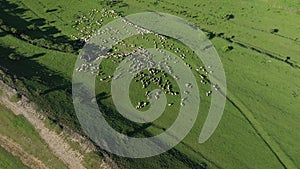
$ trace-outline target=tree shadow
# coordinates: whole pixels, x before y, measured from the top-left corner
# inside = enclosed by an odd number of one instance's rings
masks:
[[[26,15],[26,12],[30,10],[28,9],[21,8],[18,4],[10,2],[6,0],[0,0],[0,15],[4,25],[8,27],[17,29],[13,33],[15,37],[26,37],[23,35],[28,35],[28,41],[36,41],[43,47],[52,48],[54,49],[54,46],[62,46],[57,50],[61,51],[70,52],[65,49],[67,45],[72,46],[72,52],[77,51],[83,47],[84,43],[80,40],[71,40],[68,36],[64,35],[58,35],[62,31],[57,28],[47,24],[47,20],[43,18],[31,18],[23,19],[26,17],[19,17]],[[37,41],[43,38],[44,41]],[[51,12],[55,12],[57,10],[51,10]],[[43,45],[44,42],[47,41],[47,44]],[[49,44],[53,45],[49,47]]]
[[[37,53],[39,54],[35,54],[27,58],[30,59],[35,59],[45,55],[47,53]]]
[[[109,95],[109,94],[105,92],[101,92],[101,93],[96,95],[96,100],[101,101],[101,100],[109,98],[111,95]]]
[[[50,9],[46,10],[46,13],[54,12],[58,10],[59,9]]]
[[[152,123],[147,123],[143,124],[141,125],[143,126],[136,128],[132,131],[127,132],[127,135],[130,137],[134,137],[138,134],[136,133],[141,133],[141,132],[146,130],[148,127],[152,126]]]
[[[5,32],[0,32],[0,37],[3,37],[7,35],[7,33]]]
[[[17,52],[14,48],[6,47],[0,45],[0,70],[5,73],[3,75],[0,71],[0,79],[17,90],[19,94],[24,95],[32,101],[44,112],[52,119],[56,119],[59,123],[57,124],[64,124],[74,129],[75,130],[80,131],[80,125],[77,119],[72,102],[72,98],[70,97],[72,86],[70,81],[64,77],[61,73],[51,70],[45,66],[37,62],[34,58],[41,57],[46,53],[38,53],[31,56],[25,56]],[[16,60],[9,58],[10,54],[14,54],[20,56],[20,59]]]

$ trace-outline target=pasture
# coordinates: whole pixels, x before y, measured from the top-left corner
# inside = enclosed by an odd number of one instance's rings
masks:
[[[1,137],[7,137],[22,148],[14,150],[13,145],[10,151],[12,151],[26,159],[26,158],[30,160],[30,156],[36,157],[37,159],[41,160],[43,164],[50,167],[57,168],[67,168],[58,158],[53,155],[47,146],[47,144],[42,140],[37,132],[31,124],[22,116],[18,116],[14,115],[11,111],[1,105],[0,106],[0,111],[1,115],[0,117],[1,121],[0,128]],[[14,168],[13,166],[17,167],[18,166],[24,168],[21,161],[16,157],[13,158],[13,156],[8,154],[6,159],[4,155],[9,153],[6,152],[1,147],[1,164],[5,169],[5,165],[10,168]],[[10,143],[6,143],[5,140],[1,139],[2,144],[7,146],[5,147],[10,147]],[[15,159],[15,163],[11,163],[10,159]]]
[[[21,161],[15,157],[13,156],[8,152],[1,147],[0,148],[0,160],[1,158],[0,167],[3,168],[14,168],[27,169],[27,167],[23,165]]]
[[[0,34],[0,67],[4,74],[0,74],[1,80],[15,87],[19,93],[27,96],[39,105],[55,123],[68,126],[80,132],[81,130],[73,108],[71,96],[71,80],[75,62],[78,56],[78,48],[82,47],[85,38],[110,21],[118,14],[123,16],[138,12],[155,11],[173,14],[183,18],[193,23],[209,36],[220,57],[226,73],[228,92],[225,110],[220,124],[213,136],[203,144],[198,144],[198,137],[210,106],[210,97],[205,95],[210,89],[209,83],[203,84],[196,69],[203,65],[187,47],[172,39],[167,39],[163,46],[159,39],[153,35],[133,36],[124,41],[125,46],[119,45],[114,46],[113,54],[130,52],[140,46],[145,48],[153,47],[153,42],[157,41],[157,46],[174,53],[174,49],[179,48],[184,52],[176,53],[179,59],[182,54],[186,55],[184,61],[190,65],[199,87],[201,102],[199,113],[196,124],[186,138],[172,150],[158,156],[144,159],[129,159],[110,155],[117,163],[125,168],[300,168],[300,149],[299,140],[300,120],[299,112],[300,78],[300,5],[298,1],[230,1],[206,1],[188,2],[183,0],[169,1],[154,0],[148,1],[139,0],[87,1],[64,1],[54,2],[45,0],[29,1],[6,0],[1,2],[1,10],[0,15],[2,20]],[[105,111],[104,115],[109,123],[118,131],[137,137],[153,136],[160,133],[170,126],[176,117],[180,102],[180,96],[167,95],[168,102],[174,104],[168,107],[162,117],[150,124],[136,124],[125,119],[115,110],[110,91],[110,77],[122,59],[109,58],[102,62],[99,75],[96,82],[99,108]],[[130,85],[131,90],[130,97],[134,106],[142,101],[147,103],[146,92],[160,87],[152,82],[145,88],[138,77]],[[161,81],[169,80],[175,92],[179,90],[172,76],[167,75]],[[145,111],[150,107],[147,105],[139,110]],[[154,76],[163,77],[163,71]],[[22,130],[22,134],[27,134],[30,130]],[[169,49],[170,44],[175,46],[173,50]],[[144,74],[151,75],[146,69]],[[44,144],[39,141],[40,147]]]

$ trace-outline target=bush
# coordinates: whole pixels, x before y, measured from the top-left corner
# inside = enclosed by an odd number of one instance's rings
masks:
[[[226,20],[234,19],[235,16],[232,14],[228,14],[223,18]]]
[[[207,35],[209,39],[213,39],[216,35],[217,34],[213,32],[209,32]]]
[[[230,51],[234,49],[233,46],[229,45],[227,46],[225,46],[221,49],[225,52],[226,52]]]
[[[60,51],[65,51],[65,46],[61,44],[59,45],[58,45],[56,49],[58,49]]]
[[[13,34],[16,34],[17,33],[17,29],[13,27],[11,27],[10,30]]]
[[[64,46],[65,50],[64,48],[65,52],[70,52],[68,53],[73,52],[73,48],[72,45],[68,44],[65,44],[65,48]]]
[[[20,56],[18,54],[12,53],[8,55],[8,58],[11,60],[20,60]]]
[[[272,30],[271,28],[270,33],[275,34],[273,33],[278,33],[279,31],[279,29],[275,28],[273,29]]]
[[[1,25],[1,28],[5,31],[7,32],[10,31],[10,27],[6,25]]]
[[[20,101],[21,97],[21,95],[17,93],[18,94],[13,95],[9,100],[12,102],[16,102]]]
[[[28,28],[27,26],[28,30],[34,31],[39,29],[38,28],[36,25],[32,24],[33,25],[29,25]]]
[[[21,34],[20,37],[25,40],[30,41],[31,40],[29,36],[25,34]]]

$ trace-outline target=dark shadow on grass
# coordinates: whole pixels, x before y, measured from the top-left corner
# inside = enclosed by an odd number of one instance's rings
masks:
[[[40,64],[34,60],[28,58],[35,56],[23,57],[17,61],[9,59],[7,56],[12,53],[16,53],[15,49],[13,49],[6,47],[0,46],[0,50],[5,52],[0,56],[0,65],[6,69],[6,73],[10,75],[13,80],[12,84],[14,85],[17,90],[28,97],[37,104],[38,104],[43,111],[47,112],[48,118],[63,127],[62,123],[74,129],[81,131],[76,115],[73,109],[72,98],[65,93],[71,86],[70,82],[62,77],[58,72],[55,72]],[[120,161],[128,164],[127,168],[133,167],[148,168],[152,168],[158,165],[164,168],[173,168],[180,164],[190,168],[198,168],[200,169],[205,168],[205,163],[195,161],[176,149],[174,147],[172,150],[157,156],[141,159],[130,159],[111,155],[116,161]],[[100,109],[106,119],[114,128],[120,132],[137,137],[150,137],[153,135],[145,130],[152,124],[137,124],[124,118],[124,117],[113,109],[102,103],[103,99],[110,97],[107,93],[101,93],[97,96],[99,107]],[[43,55],[39,54],[37,55],[41,56]]]
[[[3,74],[0,73],[0,79],[17,90],[19,94],[21,94],[27,97],[37,105],[39,109],[43,110],[49,118],[57,120],[59,124],[63,124],[75,130],[80,131],[80,125],[77,119],[72,102],[72,98],[70,96],[71,87],[71,82],[63,77],[60,73],[52,70],[32,59],[33,58],[41,57],[45,53],[38,53],[34,55],[30,56],[24,56],[23,54],[19,53],[13,48],[6,47],[0,45],[0,70],[5,73]],[[7,56],[14,54],[20,56],[20,59],[16,60],[11,59]]]
[[[24,17],[19,17],[27,14],[25,13],[31,9],[25,9],[19,6],[18,4],[10,2],[6,0],[0,0],[0,17],[3,21],[3,25],[5,25],[10,28],[15,28],[17,32],[8,32],[11,34],[20,39],[24,40],[24,34],[28,36],[26,40],[45,48],[50,49],[61,51],[70,52],[75,52],[82,48],[84,44],[81,40],[73,40],[68,37],[64,35],[58,35],[62,31],[57,28],[47,24],[47,20],[43,18],[30,18],[24,19]],[[70,46],[73,48],[71,49],[66,46]],[[56,11],[51,11],[54,12]]]
[[[70,91],[70,87],[72,87],[68,84],[66,85],[61,85],[53,87],[43,91],[43,92],[40,93],[40,95],[45,95],[51,92],[56,91],[64,90],[65,91]]]
[[[46,13],[53,12],[57,11],[59,9],[50,9],[46,10]]]
[[[132,131],[131,131],[126,134],[130,137],[135,137],[136,134],[141,132],[145,130],[153,124],[151,123],[146,123],[144,124],[140,127],[136,128]]]
[[[109,95],[109,94],[105,92],[101,92],[101,93],[96,95],[96,99],[100,101],[104,99],[106,99],[110,97],[112,95]]]
[[[27,58],[30,59],[35,59],[45,55],[47,53],[37,53],[39,54],[35,54]]]
[[[3,37],[7,35],[8,34],[4,32],[0,32],[0,37]]]
[[[110,154],[112,158],[120,164],[127,166],[124,168],[132,168],[130,167],[137,168],[158,168],[154,165],[159,165],[163,168],[172,168],[177,167],[175,161],[189,168],[198,169],[205,169],[206,165],[205,162],[197,162],[191,159],[186,155],[174,148],[167,152],[153,157],[139,159],[135,159],[116,156],[117,155]],[[108,123],[116,130],[121,133],[134,137],[151,137],[154,135],[146,131],[147,128],[153,125],[152,123],[141,124],[135,123],[125,118],[114,109],[102,103],[101,99],[97,100],[100,110]],[[162,130],[164,129],[158,126],[154,126]]]

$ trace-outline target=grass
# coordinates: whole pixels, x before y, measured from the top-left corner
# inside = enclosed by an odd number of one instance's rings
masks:
[[[12,96],[11,97],[9,100],[12,102],[16,102],[20,101],[21,97],[21,95],[19,94],[15,94]]]
[[[217,35],[211,40],[219,54],[225,70],[229,94],[222,121],[213,136],[204,144],[198,144],[198,138],[202,125],[205,120],[210,103],[210,99],[205,96],[205,91],[209,90],[209,85],[200,86],[201,105],[196,124],[188,136],[180,144],[170,151],[158,156],[144,159],[129,159],[113,156],[116,161],[127,168],[181,168],[204,167],[204,163],[210,168],[284,168],[284,164],[290,168],[300,168],[300,157],[299,134],[293,132],[300,129],[298,117],[300,88],[298,75],[300,62],[299,5],[298,1],[259,1],[254,3],[249,1],[205,1],[189,2],[182,0],[172,1],[141,1],[131,0],[125,1],[129,6],[120,7],[123,2],[112,6],[111,8],[96,1],[77,2],[70,6],[70,1],[54,2],[43,0],[18,2],[20,1],[9,0],[8,2],[14,3],[27,10],[23,13],[19,13],[15,15],[24,20],[19,22],[24,24],[32,18],[43,18],[48,22],[38,27],[42,30],[49,26],[57,28],[61,32],[49,35],[44,32],[46,36],[56,37],[62,35],[70,37],[79,33],[73,26],[77,18],[87,14],[94,8],[100,9],[107,8],[114,9],[124,15],[151,10],[169,13],[182,17],[194,23],[207,33],[213,33]],[[69,87],[76,55],[49,50],[29,44],[1,31],[0,44],[4,52],[0,57],[1,65],[6,67],[22,82],[12,84],[23,90],[24,86],[28,90],[27,94],[39,104],[41,108],[46,109],[50,116],[63,123],[78,129],[79,125],[74,114],[70,97]],[[101,99],[101,106],[110,112],[105,115],[110,123],[120,132],[129,133],[143,126],[125,121],[115,112],[111,97]],[[139,132],[135,132],[135,136],[152,135],[162,132],[161,128],[167,128],[171,123],[177,108],[175,104],[165,112],[163,117],[154,122],[153,125]],[[130,86],[138,90],[130,93],[132,104],[144,99],[144,92],[157,87],[153,85],[146,89],[141,89],[141,84],[133,82]],[[146,47],[152,47],[152,42],[146,42],[137,37],[132,37],[126,40],[127,44],[137,43]],[[105,92],[109,97],[110,91],[110,81],[97,84],[97,93]],[[113,68],[118,65],[107,59],[102,66],[106,75],[112,74]],[[24,58],[18,61],[12,61],[6,58],[11,53],[21,54]],[[195,67],[202,64],[189,55],[185,61]],[[228,20],[223,18],[228,14],[233,14],[235,18]],[[185,48],[182,44],[171,41],[167,43],[175,43],[176,47]],[[10,20],[12,25],[18,25],[17,20]],[[270,29],[278,29],[278,33],[270,33]],[[8,47],[12,45],[16,45],[16,50]],[[95,163],[87,157],[87,163]],[[290,62],[285,61],[286,57],[291,57]],[[58,9],[52,12],[45,12],[50,9]],[[125,51],[129,51],[133,48],[121,49]],[[112,19],[107,17],[104,23]],[[226,50],[230,46],[234,49]],[[19,71],[12,68],[19,67]],[[200,79],[196,79],[200,85]]]
[[[223,147],[213,140],[208,141],[208,143],[205,143],[209,149],[208,151],[204,148],[198,149],[195,147],[199,147],[196,141],[200,132],[200,126],[193,130],[187,137],[182,144],[178,145],[176,149],[183,152],[188,156],[187,159],[183,157],[176,160],[184,161],[188,159],[192,159],[198,163],[204,162],[201,154],[205,154],[205,156],[210,156],[209,151],[213,151],[214,161],[215,164],[207,164],[211,167],[218,167],[220,162],[224,164],[222,165],[229,168],[231,167],[228,160],[225,164],[223,157],[226,154],[230,154],[231,157],[237,157],[236,151],[241,158],[236,159],[236,165],[247,167],[250,163],[245,165],[245,159],[251,159],[255,160],[255,156],[252,155],[258,153],[268,159],[268,163],[264,162],[259,163],[259,161],[256,162],[255,167],[270,166],[275,167],[281,165],[274,156],[268,149],[264,143],[254,131],[258,129],[251,127],[246,120],[239,122],[239,120],[234,120],[236,124],[228,125],[221,125],[219,129],[221,133],[225,133],[243,136],[243,137],[231,141],[237,143],[250,142],[258,147],[255,151],[248,146],[242,144],[237,148],[227,145]],[[153,125],[147,128],[146,131],[153,135],[163,132],[160,128],[167,128],[173,120],[175,111],[171,109],[166,109],[163,116],[158,120],[153,122]],[[146,89],[142,89],[140,81],[136,83],[133,81],[131,86],[134,92],[130,93],[133,104],[144,99],[144,93],[148,90],[150,91],[157,86],[151,85]],[[121,128],[121,131],[129,132],[142,126],[128,125],[128,122],[121,118],[119,121],[111,121],[110,124],[116,128]],[[223,123],[236,116],[242,118],[242,114],[228,101],[224,114],[225,113]],[[112,75],[112,71],[116,66],[112,61],[112,59],[107,59],[101,66],[105,76]],[[110,81],[108,81],[97,84],[98,88],[96,89],[97,93],[106,93],[110,96],[110,86],[109,88]],[[201,92],[201,99],[202,102],[199,114],[202,114],[207,111],[210,103],[204,92]],[[103,105],[111,105],[111,109],[114,109],[111,98],[101,100]],[[197,120],[196,124],[203,124],[204,116],[200,115],[199,120]],[[208,86],[200,86],[199,90],[202,91],[209,90]],[[219,135],[218,140],[227,139],[231,139],[224,136]],[[188,59],[184,60],[194,66],[192,62],[194,60],[186,58]],[[214,144],[219,146],[216,147],[221,148],[222,152],[214,148]],[[148,158],[144,161],[155,161],[155,158]],[[253,134],[250,135],[244,135],[245,131]],[[233,129],[236,133],[228,133],[228,131],[232,131]],[[139,39],[135,39],[134,42],[139,43]],[[143,131],[145,133],[136,133],[136,136],[146,133]],[[198,78],[198,82],[200,85],[200,78]],[[178,44],[178,47],[182,48],[183,47]],[[218,157],[223,160],[218,161]],[[110,113],[108,116],[112,116]],[[228,118],[228,120],[224,119]]]
[[[0,160],[1,158],[0,164],[0,168],[5,168],[9,169],[16,168],[24,169],[28,169],[28,167],[27,167],[23,164],[22,164],[21,160],[15,157],[11,154],[1,147],[0,148]]]
[[[102,159],[98,156],[100,155],[93,152],[90,153],[86,154],[84,160],[84,165],[85,167],[90,169],[97,168],[102,164]]]
[[[51,130],[55,131],[58,135],[59,134],[62,132],[62,128],[56,123],[49,119],[45,119],[44,124],[45,122],[45,126]]]
[[[1,115],[0,118],[1,122],[0,127],[0,133],[10,138],[20,145],[21,145],[24,150],[28,153],[38,158],[39,159],[47,166],[55,168],[67,168],[58,158],[53,155],[47,146],[47,145],[40,137],[37,131],[35,131],[34,127],[22,116],[16,116],[9,110],[0,105],[0,111]]]

